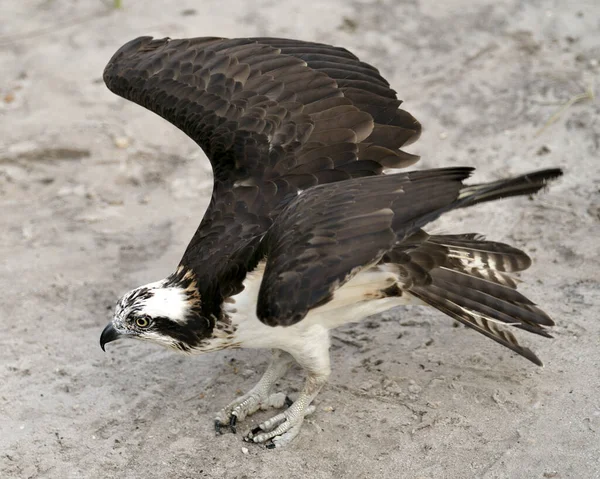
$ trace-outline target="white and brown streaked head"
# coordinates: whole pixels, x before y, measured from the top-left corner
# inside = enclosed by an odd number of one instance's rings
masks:
[[[100,344],[103,350],[107,343],[123,337],[127,337],[150,341],[185,352],[200,346],[205,339],[211,336],[215,321],[203,316],[201,299],[192,271],[180,266],[176,272],[165,279],[139,287],[125,294],[117,303],[113,319],[101,333]]]

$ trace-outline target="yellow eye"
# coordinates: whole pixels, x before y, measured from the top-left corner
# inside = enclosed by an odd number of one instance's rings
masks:
[[[137,317],[136,322],[137,326],[141,328],[144,328],[148,326],[150,322],[148,316]]]

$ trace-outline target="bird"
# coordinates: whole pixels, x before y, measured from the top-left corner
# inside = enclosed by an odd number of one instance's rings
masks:
[[[235,432],[242,421],[261,408],[283,409],[242,436],[244,440],[274,448],[285,447],[298,435],[305,417],[315,411],[313,401],[330,376],[330,330],[404,304],[428,305],[539,365],[543,365],[535,352],[517,342],[517,329],[547,337],[554,320],[518,290],[515,274],[532,265],[528,254],[510,245],[487,240],[478,233],[429,234],[422,228],[446,212],[512,196],[532,195],[563,174],[561,168],[550,168],[485,183],[469,183],[471,166],[405,171],[420,158],[401,149],[420,138],[421,124],[401,107],[401,101],[379,71],[344,48],[300,40],[261,37],[232,39],[213,37],[174,39],[143,36],[126,43],[111,57],[102,76],[109,90],[158,114],[191,137],[207,155],[213,169],[213,187],[209,205],[177,268],[165,278],[133,289],[118,300],[112,319],[101,333],[100,346],[124,337],[145,340],[188,355],[227,349],[255,348],[272,350],[270,362],[256,386],[220,410],[215,419],[216,433]],[[304,385],[294,401],[274,388],[294,362],[306,372]]]

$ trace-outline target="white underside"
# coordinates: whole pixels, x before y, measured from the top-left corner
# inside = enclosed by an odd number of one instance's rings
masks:
[[[248,348],[278,348],[288,352],[297,358],[311,353],[311,349],[320,350],[329,339],[327,331],[345,324],[359,321],[371,315],[383,312],[399,305],[414,304],[425,304],[406,292],[402,296],[382,298],[380,291],[400,280],[393,270],[384,266],[376,266],[360,272],[341,287],[334,292],[333,299],[326,304],[311,310],[305,318],[293,326],[283,327],[270,327],[261,322],[256,315],[257,298],[263,274],[262,264],[257,269],[250,273],[244,282],[245,290],[232,298],[232,303],[225,303],[225,311],[230,317],[236,329],[235,340],[237,346]]]

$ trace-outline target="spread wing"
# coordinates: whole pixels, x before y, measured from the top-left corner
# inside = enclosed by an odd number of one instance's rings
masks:
[[[454,167],[348,180],[340,183],[312,188],[295,199],[276,220],[265,240],[268,258],[258,298],[257,313],[260,320],[272,326],[293,324],[301,320],[309,310],[328,301],[335,290],[357,272],[382,260],[399,266],[403,262],[383,259],[414,249],[420,228],[451,209],[466,207],[511,196],[534,194],[563,173],[558,169],[543,170],[493,182],[466,186],[461,182],[470,175],[472,168]],[[509,271],[526,268],[529,264],[524,262],[522,251],[512,258],[509,253],[509,247],[504,247],[501,258],[492,255],[493,249],[485,254],[477,253],[478,261],[493,260],[496,269]],[[412,292],[410,281],[415,287],[432,284],[428,272],[415,260],[416,268],[406,271],[407,282],[403,287]],[[430,265],[428,270],[435,269],[436,265]],[[468,254],[475,254],[474,246]],[[511,260],[519,264],[511,265]]]
[[[282,39],[256,38],[235,39],[207,38],[176,40],[141,37],[126,44],[116,52],[105,69],[104,80],[112,91],[155,112],[185,132],[204,150],[212,165],[215,185],[209,207],[180,263],[194,271],[205,299],[214,298],[215,303],[240,290],[245,273],[254,266],[261,252],[261,240],[279,213],[299,191],[316,185],[381,174],[384,169],[406,167],[419,159],[399,150],[401,146],[418,138],[421,126],[410,114],[398,108],[401,103],[375,68],[360,61],[347,50],[321,44]]]
[[[305,317],[309,310],[330,300],[335,290],[360,270],[378,263],[384,255],[404,239],[448,209],[458,199],[463,180],[469,176],[472,168],[448,168],[349,180],[342,183],[315,187],[301,195],[285,209],[269,232],[265,242],[268,246],[268,258],[258,297],[257,312],[259,319],[271,326],[282,325],[286,326],[296,323]]]
[[[557,169],[548,169],[490,183],[465,186],[462,182],[471,172],[471,168],[446,168],[358,179],[312,188],[295,199],[278,217],[265,238],[268,249],[268,257],[258,297],[257,314],[260,320],[271,326],[289,326],[303,319],[310,309],[329,302],[337,289],[361,270],[376,265],[383,267],[383,271],[396,273],[396,283],[378,292],[386,296],[412,295],[539,365],[540,361],[532,351],[520,345],[511,331],[513,327],[548,337],[545,327],[553,325],[553,321],[527,298],[516,291],[516,281],[507,273],[527,269],[532,262],[525,253],[508,245],[485,241],[478,234],[429,236],[420,228],[449,210],[512,196],[533,194],[563,173]]]

